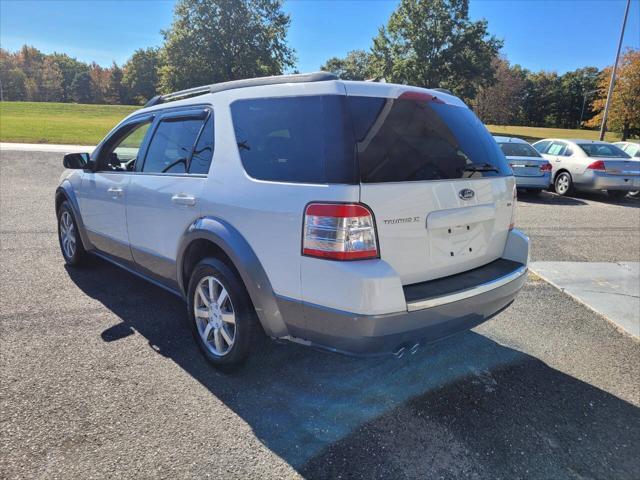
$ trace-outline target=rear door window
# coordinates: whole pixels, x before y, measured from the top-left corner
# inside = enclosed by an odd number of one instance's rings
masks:
[[[468,108],[449,105],[438,101],[412,94],[408,98],[348,97],[348,102],[353,121],[361,182],[366,183],[395,182],[454,179],[509,175],[510,171],[501,150],[479,119]]]
[[[147,151],[142,171],[146,173],[186,173],[189,159],[204,122],[203,118],[187,117],[169,117],[160,121],[154,133]]]
[[[347,118],[344,96],[336,95],[306,96],[236,100],[231,105],[231,111],[239,153],[245,170],[251,177],[262,180],[303,183],[357,183],[357,177],[353,147],[353,135]]]
[[[540,153],[546,153],[547,150],[551,143],[551,141],[540,141],[542,142],[538,142],[534,145],[533,145],[536,150]]]
[[[206,174],[209,172],[210,164],[212,160],[214,148],[214,121],[213,114],[211,114],[203,128],[193,153],[189,166],[189,173],[196,174]]]
[[[566,148],[566,144],[559,142],[553,142],[551,146],[549,148],[546,153],[550,155],[557,155],[561,156],[563,155]]]

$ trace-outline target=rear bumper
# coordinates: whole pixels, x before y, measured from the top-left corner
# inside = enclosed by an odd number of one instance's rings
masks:
[[[580,189],[601,190],[613,190],[632,191],[640,189],[640,175],[620,175],[608,174],[604,172],[594,171],[586,173],[575,179],[575,186]]]
[[[516,186],[519,188],[545,189],[549,187],[550,183],[550,174],[546,174],[541,176],[515,176],[516,182]]]
[[[415,288],[412,293],[405,289],[407,299],[406,310],[381,315],[365,315],[333,309],[280,297],[278,303],[289,332],[288,339],[340,352],[361,355],[370,355],[396,353],[420,343],[428,343],[474,327],[490,318],[508,306],[513,300],[526,281],[528,257],[528,238],[519,232],[513,232],[505,250],[504,258],[492,263],[501,262],[501,270],[482,267],[473,271],[432,282],[426,282],[418,287],[425,292],[430,291],[433,295],[415,299]],[[457,290],[451,287],[457,284],[462,287]],[[504,269],[505,264],[511,266],[508,271]],[[474,278],[480,282],[473,283]]]

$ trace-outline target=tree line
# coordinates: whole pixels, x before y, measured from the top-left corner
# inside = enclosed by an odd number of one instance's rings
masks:
[[[341,58],[331,57],[319,69],[335,72],[342,79],[364,80],[369,79],[420,86],[446,88],[466,101],[485,123],[569,128],[597,126],[603,107],[611,68],[601,70],[589,66],[562,74],[544,71],[534,72],[510,63],[501,53],[503,41],[490,34],[486,20],[469,20],[469,0],[402,0],[396,10],[372,38],[369,50],[355,50]],[[53,101],[85,103],[142,104],[155,95],[200,85],[245,78],[295,72],[295,51],[286,43],[290,19],[282,9],[282,0],[179,0],[175,7],[172,25],[162,32],[164,40],[162,47],[138,49],[121,67],[114,62],[110,67],[84,63],[63,53],[46,54],[26,44],[17,52],[0,51],[0,89],[4,100]],[[622,61],[610,114],[609,127],[629,135],[640,134],[640,106],[640,50],[627,50]]]

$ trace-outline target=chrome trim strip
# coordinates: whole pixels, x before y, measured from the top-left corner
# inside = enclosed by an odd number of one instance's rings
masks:
[[[456,292],[452,294],[414,302],[407,303],[407,311],[414,311],[438,306],[466,299],[487,292],[505,285],[517,279],[526,273],[528,269],[526,264],[508,274],[497,278],[489,282],[484,283],[472,288]]]

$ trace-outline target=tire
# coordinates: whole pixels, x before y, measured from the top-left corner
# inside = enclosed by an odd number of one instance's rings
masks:
[[[628,196],[632,198],[640,198],[640,191],[631,191],[633,192],[629,192]]]
[[[58,228],[58,237],[61,250],[65,263],[71,266],[79,266],[86,263],[87,258],[87,254],[81,239],[74,214],[68,202],[64,200],[57,212]]]
[[[527,193],[534,196],[538,196],[541,195],[542,190],[540,189],[529,189],[528,188]]]
[[[610,198],[614,200],[621,200],[626,196],[628,192],[627,191],[613,190],[608,190],[607,193]]]
[[[258,339],[260,332],[259,323],[249,296],[239,276],[223,262],[215,258],[205,258],[197,264],[190,276],[188,292],[188,315],[194,339],[205,358],[215,367],[231,367],[239,365],[247,358],[251,347]],[[223,296],[226,291],[226,299],[220,301]]]
[[[555,192],[559,195],[566,196],[572,194],[574,190],[572,179],[571,175],[567,172],[559,172],[554,181]]]

